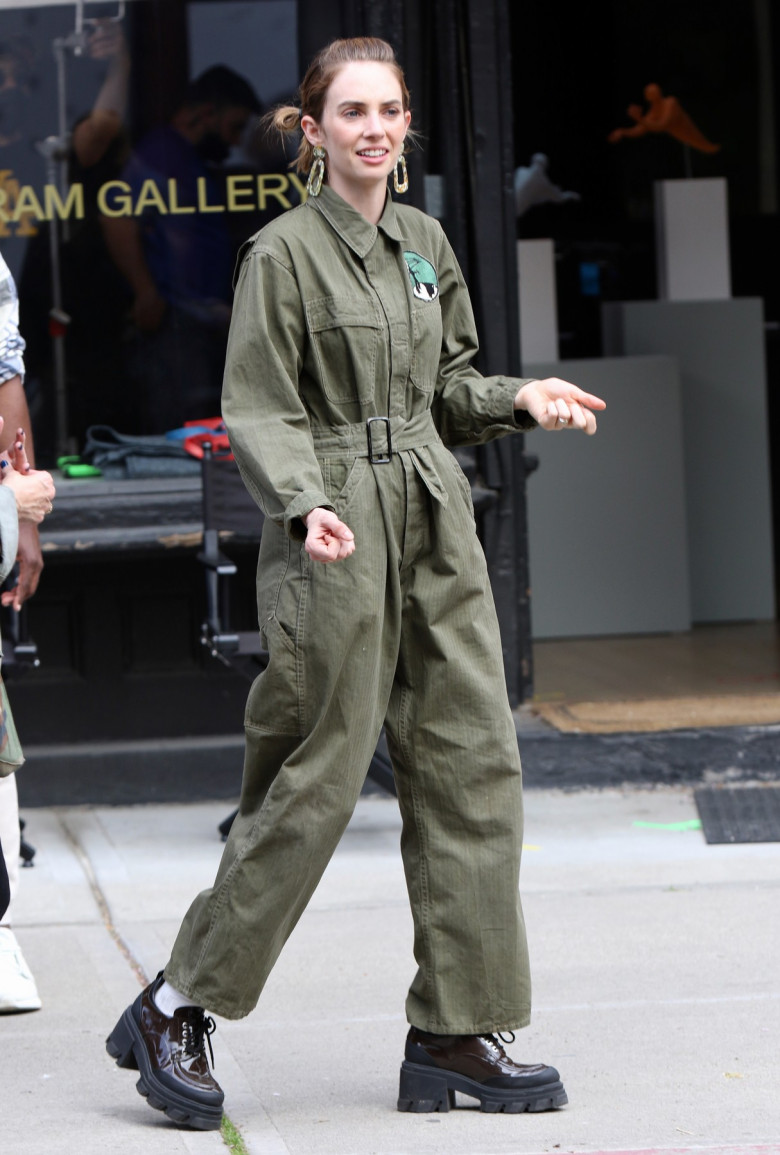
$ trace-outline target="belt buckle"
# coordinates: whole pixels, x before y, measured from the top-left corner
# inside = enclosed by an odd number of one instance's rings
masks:
[[[391,425],[389,417],[372,417],[367,419],[366,423],[368,459],[371,464],[381,464],[390,462],[392,452]],[[381,422],[385,424],[386,428],[386,440],[387,444],[386,451],[374,451],[372,423]]]

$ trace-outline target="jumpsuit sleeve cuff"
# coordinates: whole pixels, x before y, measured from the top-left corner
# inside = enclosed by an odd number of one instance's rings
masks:
[[[489,413],[492,418],[490,428],[501,429],[507,432],[520,430],[525,431],[537,428],[537,422],[525,409],[514,409],[514,400],[520,388],[534,379],[525,379],[505,378],[497,382],[491,396],[488,408]]]
[[[287,533],[293,540],[300,541],[305,540],[307,530],[305,524],[301,519],[313,509],[319,507],[326,508],[335,512],[333,505],[325,494],[319,491],[304,491],[296,496],[286,509],[284,515],[284,526]]]

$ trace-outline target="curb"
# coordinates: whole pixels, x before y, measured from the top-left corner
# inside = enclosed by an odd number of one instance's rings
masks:
[[[780,725],[600,735],[561,732],[519,712],[515,716],[526,788],[570,790],[611,787],[691,784],[721,780],[780,780]],[[193,738],[27,747],[25,768],[17,778],[21,807],[75,805],[123,805],[234,799],[239,795],[243,761],[243,734]],[[366,793],[378,793],[376,783],[368,782]]]

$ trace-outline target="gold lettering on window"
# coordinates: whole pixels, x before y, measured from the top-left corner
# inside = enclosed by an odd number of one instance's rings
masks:
[[[227,177],[227,212],[252,211],[255,206],[251,199],[253,195],[252,187],[246,188],[239,187],[241,184],[252,183],[253,179],[252,174],[232,174]],[[240,198],[250,197],[250,204],[240,203]]]
[[[128,216],[132,214],[132,200],[130,186],[125,182],[117,180],[107,182],[99,188],[97,196],[97,205],[101,213],[109,217],[117,217]]]
[[[225,205],[212,205],[208,204],[207,195],[207,181],[205,177],[197,177],[197,186],[198,208],[201,213],[216,212],[225,212]]]
[[[308,199],[308,195],[305,184],[301,180],[297,173],[291,172],[289,174],[289,181],[298,192],[301,199],[301,203],[303,203]]]
[[[55,215],[61,219],[66,219],[73,215],[77,219],[84,219],[84,190],[82,184],[74,184],[70,186],[64,203],[56,186],[48,184],[44,190],[45,212],[46,219],[51,220]]]
[[[305,186],[297,174],[272,173],[268,174],[236,173],[227,175],[225,185],[225,204],[209,201],[210,188],[206,177],[197,178],[197,205],[179,203],[180,190],[176,178],[168,178],[166,190],[154,178],[145,179],[136,196],[131,185],[123,180],[111,180],[100,186],[91,205],[86,204],[83,183],[72,184],[63,193],[55,184],[45,184],[39,193],[32,185],[21,185],[10,169],[0,170],[0,237],[37,235],[37,221],[83,219],[89,209],[94,208],[105,217],[139,216],[148,211],[155,211],[162,215],[265,211],[273,201],[285,210],[292,208],[297,198],[302,204],[307,198]],[[298,197],[291,200],[289,194],[294,191]]]
[[[189,205],[178,205],[178,196],[177,183],[175,178],[168,178],[168,193],[170,212],[172,215],[191,214],[196,212],[195,206]]]
[[[43,208],[34,190],[31,186],[20,186],[13,212],[12,219],[17,222],[24,213],[30,213],[36,220],[43,220],[45,215]]]
[[[162,214],[168,214],[168,207],[155,180],[148,179],[143,182],[134,210],[134,215],[139,216],[149,207],[155,207]]]
[[[263,212],[266,208],[269,197],[277,200],[283,208],[288,209],[293,206],[287,197],[283,195],[289,187],[290,183],[289,179],[283,174],[262,174],[257,177],[258,197],[258,208]]]

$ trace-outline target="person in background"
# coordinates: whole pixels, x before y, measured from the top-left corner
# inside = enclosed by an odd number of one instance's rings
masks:
[[[24,343],[18,329],[18,302],[15,285],[4,259],[0,256],[0,444],[9,447],[0,457],[0,581],[5,581],[17,561],[19,565],[19,577],[14,587],[2,593],[2,603],[18,611],[37,588],[43,564],[37,526],[51,509],[55,490],[51,476],[47,472],[34,470],[29,417],[23,386],[24,365],[23,360]],[[17,788],[13,767],[3,760],[3,751],[0,747],[0,902],[0,1013],[37,1010],[42,1006],[35,982],[11,928],[11,906],[18,882],[20,834]],[[2,722],[3,746],[7,740],[9,721],[4,715]],[[4,437],[3,429],[13,431]]]
[[[173,186],[179,212],[161,212],[155,203],[148,203],[140,216],[101,217],[101,224],[109,253],[131,290],[130,324],[125,351],[126,373],[138,420],[134,433],[159,434],[181,425],[187,419],[215,416],[218,412],[231,300],[231,276],[234,254],[224,213],[207,211],[224,196],[218,170],[262,106],[248,81],[224,65],[208,69],[191,83],[170,122],[156,126],[140,140],[120,177],[131,188],[135,204],[142,191],[156,187],[162,203],[166,204]]]

